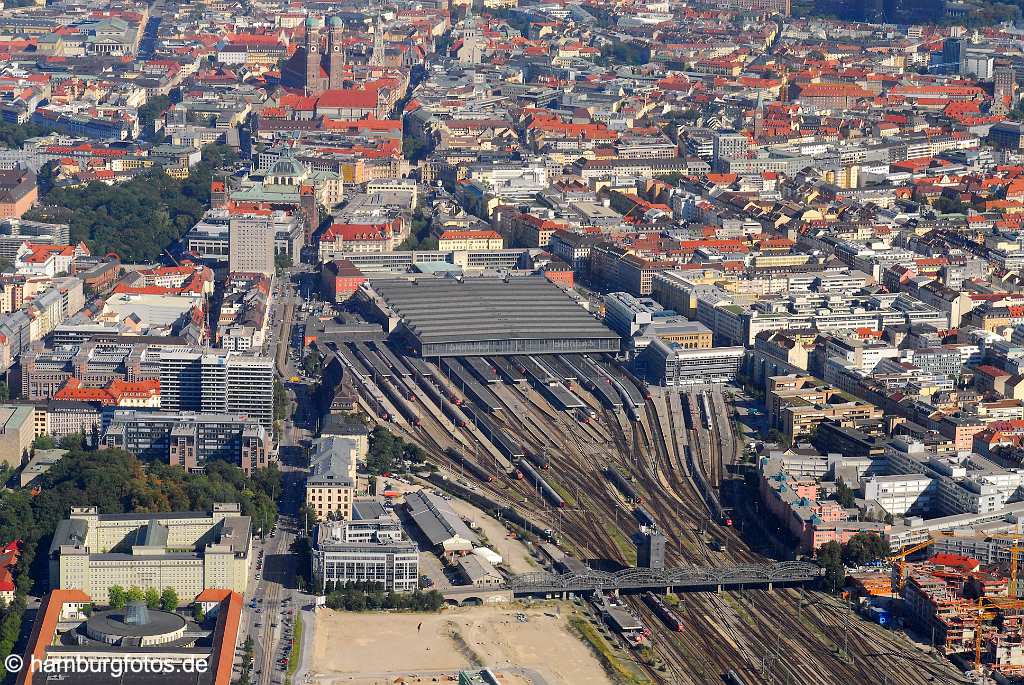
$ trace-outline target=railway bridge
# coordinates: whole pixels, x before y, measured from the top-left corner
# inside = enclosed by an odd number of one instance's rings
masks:
[[[511,577],[506,586],[516,596],[545,595],[563,595],[601,591],[701,591],[760,587],[771,589],[776,585],[799,585],[817,580],[823,572],[817,565],[808,562],[788,561],[768,564],[750,564],[715,567],[688,567],[669,569],[629,568],[614,572],[592,570],[563,574],[538,572]]]

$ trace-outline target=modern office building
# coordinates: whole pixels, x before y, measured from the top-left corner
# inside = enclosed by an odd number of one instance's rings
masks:
[[[353,438],[334,436],[318,438],[314,444],[311,459],[310,472],[305,485],[307,508],[321,521],[336,517],[346,521],[352,519],[352,507],[356,484],[356,460],[365,457],[365,452],[360,450],[360,442]]]
[[[204,349],[194,350],[166,351],[160,358],[161,407],[165,410],[239,414],[258,421],[268,432],[272,430],[273,414],[273,385],[274,375],[273,360],[269,357],[250,355],[223,350]]]
[[[92,597],[107,598],[111,586],[165,589],[173,587],[183,601],[189,601],[208,588],[227,589],[244,594],[248,581],[251,547],[251,518],[242,514],[238,503],[215,503],[211,512],[195,512],[100,514],[97,507],[72,507],[70,517],[58,523],[49,551],[50,587],[79,590]]]
[[[145,460],[159,460],[191,470],[201,468],[208,460],[217,459],[236,464],[246,472],[265,467],[276,460],[271,434],[253,417],[238,414],[178,412],[124,409],[114,411],[100,441],[105,447],[124,449]]]
[[[380,582],[387,591],[412,591],[418,587],[419,567],[419,555],[416,543],[403,537],[400,523],[393,516],[382,516],[374,519],[347,521],[322,522],[316,526],[312,562],[314,575],[326,582],[344,583],[349,581]]]
[[[373,287],[386,307],[403,321],[403,329],[423,356],[445,356],[617,352],[620,347],[619,336],[596,319],[559,288],[543,277],[489,278],[484,277],[457,279],[424,277],[413,280],[373,280]]]
[[[638,358],[638,363],[644,370],[650,382],[669,387],[696,385],[711,383],[725,383],[734,380],[744,361],[745,351],[744,347],[721,347],[702,349],[687,349],[678,343],[665,341],[659,338],[653,340]]]

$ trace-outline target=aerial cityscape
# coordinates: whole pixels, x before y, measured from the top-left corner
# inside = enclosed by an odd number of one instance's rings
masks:
[[[242,0],[0,0],[0,685],[829,685],[1024,684],[1024,88],[1024,0]]]

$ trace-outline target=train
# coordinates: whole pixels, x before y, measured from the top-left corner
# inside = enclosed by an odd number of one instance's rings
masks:
[[[453,380],[469,398],[488,413],[494,413],[500,410],[501,406],[496,396],[488,389],[474,378],[465,367],[449,358],[442,358],[440,362],[441,368],[451,374]]]
[[[625,498],[628,503],[635,504],[642,504],[642,500],[629,480],[624,476],[613,466],[610,466],[605,469],[605,473],[608,478],[617,489]]]
[[[412,425],[417,427],[421,425],[421,417],[415,407],[408,402],[394,383],[389,379],[382,378],[377,382],[381,388],[400,414]]]
[[[702,392],[699,394],[703,418],[704,427],[710,430],[712,426],[712,415],[707,393]]]
[[[472,374],[479,382],[486,384],[494,384],[500,381],[495,369],[490,363],[483,358],[479,357],[461,357],[462,363]]]
[[[656,522],[651,514],[641,507],[639,506],[634,508],[634,515],[641,525],[649,528],[653,528],[657,526]]]
[[[386,378],[390,378],[393,374],[390,368],[384,364],[380,357],[369,350],[365,343],[357,342],[353,342],[351,346],[356,356],[366,367],[371,373],[375,379]]]
[[[506,357],[490,357],[489,359],[492,364],[498,371],[500,375],[504,377],[507,382],[515,384],[521,383],[527,381],[526,376],[519,371]]]
[[[474,421],[480,431],[498,450],[509,462],[510,466],[525,457],[526,452],[519,444],[509,438],[502,430],[497,427],[485,413],[477,410],[468,405],[463,405],[462,410],[470,420]]]
[[[579,382],[582,387],[595,395],[606,409],[616,410],[622,407],[622,402],[618,395],[611,390],[610,380],[605,377],[601,377],[593,370],[589,368],[581,355],[567,355],[562,358],[566,366],[575,370]]]
[[[486,483],[496,481],[496,475],[488,471],[474,462],[470,460],[461,452],[450,447],[445,450],[446,455],[456,464],[458,468],[463,469],[471,474],[479,480]]]
[[[722,675],[722,679],[726,685],[747,685],[747,681],[742,678],[733,670],[730,670]]]
[[[444,376],[444,374],[439,373],[430,375],[446,398],[451,402],[457,406],[463,405],[463,399],[458,393],[449,379]],[[424,373],[430,371],[430,367],[423,361],[422,368]]]
[[[398,375],[406,378],[412,375],[409,367],[401,360],[383,343],[379,342],[374,342],[374,348],[380,356],[392,369]]]
[[[621,372],[613,367],[605,368],[602,364],[595,362],[584,356],[596,376],[606,378],[620,398],[625,409],[628,419],[635,424],[641,420],[638,408],[644,405],[642,394],[637,392],[636,388],[629,379],[623,378]]]
[[[683,621],[676,612],[669,607],[656,595],[652,592],[648,591],[643,594],[642,598],[644,602],[670,630],[677,632],[683,632]]]
[[[533,467],[528,460],[523,459],[519,461],[518,466],[519,471],[532,483],[539,488],[544,498],[552,505],[558,508],[565,508],[565,501],[547,482]]]
[[[392,380],[399,391],[411,402],[416,400],[416,394],[409,381],[405,378],[399,375],[395,375]]]
[[[450,419],[453,425],[459,428],[463,428],[468,424],[468,420],[463,412],[457,406],[446,400],[441,400],[439,404],[444,415]]]
[[[526,459],[538,468],[545,470],[549,469],[550,462],[546,453],[540,453],[530,450],[525,450]]]

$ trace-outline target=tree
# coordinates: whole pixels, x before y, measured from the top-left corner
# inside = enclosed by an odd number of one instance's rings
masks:
[[[148,608],[155,609],[159,607],[161,602],[161,594],[156,588],[150,587],[145,590],[144,596],[144,600]]]
[[[967,210],[967,206],[959,200],[949,198],[943,196],[935,200],[932,207],[937,211],[944,214],[964,214]]]
[[[44,450],[54,449],[56,445],[53,437],[46,434],[42,434],[35,437],[32,444],[33,449]]]
[[[192,608],[192,612],[193,618],[197,623],[202,623],[205,619],[205,611],[200,603],[195,603]]]
[[[160,596],[160,608],[164,611],[170,612],[176,610],[180,603],[178,595],[175,589],[170,587],[164,589]]]
[[[85,444],[85,434],[81,432],[67,435],[59,439],[58,444],[58,448],[70,450],[83,448]]]
[[[308,376],[314,376],[320,373],[323,367],[323,357],[317,350],[310,350],[304,357],[302,361],[303,369]]]
[[[136,586],[132,586],[126,593],[126,600],[128,603],[145,601],[146,597],[145,592],[140,588]]]
[[[848,486],[846,484],[842,478],[837,479],[837,489],[834,498],[843,508],[853,508],[856,504],[854,491]]]
[[[108,591],[108,602],[111,608],[118,609],[124,608],[127,598],[125,589],[119,585],[112,585]]]
[[[842,547],[839,543],[833,541],[821,546],[817,552],[817,562],[825,571],[822,580],[822,589],[829,592],[838,593],[843,587],[845,583],[845,569],[842,559],[843,552]]]
[[[287,391],[284,385],[279,379],[275,378],[273,389],[273,416],[275,421],[279,421],[286,418],[289,400]]]
[[[293,266],[293,259],[286,253],[276,253],[274,258],[275,268],[279,272],[292,266]]]

